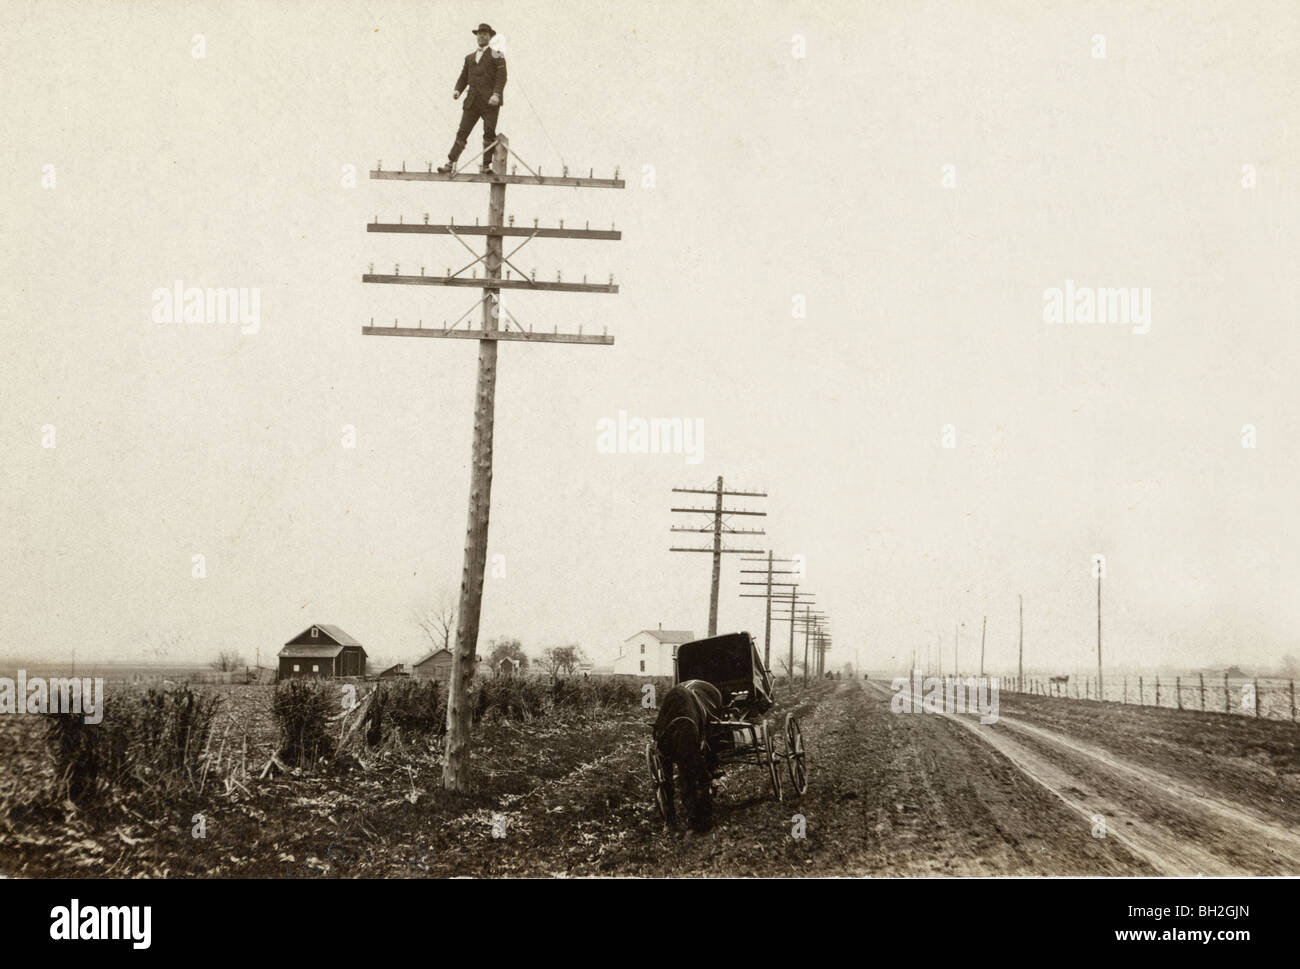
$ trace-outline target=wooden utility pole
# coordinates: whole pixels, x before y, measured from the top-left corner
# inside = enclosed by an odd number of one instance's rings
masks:
[[[1023,594],[1019,595],[1019,609],[1020,625],[1019,648],[1018,681],[1023,681],[1023,645],[1024,641],[1023,632]]]
[[[723,535],[764,535],[765,531],[733,528],[726,521],[732,515],[765,516],[765,512],[736,509],[724,509],[723,496],[766,497],[766,493],[724,490],[722,476],[718,476],[712,489],[672,488],[673,493],[704,494],[711,495],[715,498],[713,508],[670,508],[673,513],[702,514],[710,516],[710,521],[699,527],[671,527],[672,532],[712,533],[712,546],[703,548],[687,547],[671,547],[669,551],[688,552],[706,552],[712,554],[712,573],[708,631],[709,637],[717,635],[717,619],[721,561],[722,554],[738,554],[761,555],[764,550],[726,548],[723,544]]]
[[[1099,571],[1097,582],[1097,626],[1098,700],[1100,701],[1103,697],[1102,664],[1102,630],[1101,607],[1102,578]]]
[[[983,620],[981,636],[980,669],[979,674],[982,678],[984,674],[985,639],[987,620],[987,616],[983,616]]]
[[[773,551],[769,550],[765,558],[743,558],[741,562],[766,562],[766,569],[741,569],[741,574],[765,575],[764,581],[741,581],[741,586],[765,586],[764,594],[741,593],[742,598],[764,598],[765,604],[764,661],[766,669],[771,670],[770,646],[772,614],[771,609],[774,588],[785,587],[793,587],[795,583],[773,581],[774,575],[796,575],[795,570],[774,570],[773,565],[777,563],[793,563],[793,559],[775,559]]]
[[[800,593],[796,583],[789,593],[783,594],[773,593],[773,601],[790,611],[786,613],[774,613],[773,618],[777,621],[789,621],[790,625],[789,636],[788,671],[792,682],[794,677],[794,639],[795,627],[799,620],[797,609],[801,602],[810,603],[814,597],[814,593]]]
[[[816,648],[818,652],[818,677],[824,677],[826,672],[826,654],[833,648],[831,637],[826,631],[824,622],[818,624],[816,635]]]
[[[498,346],[500,341],[609,345],[615,341],[609,335],[559,334],[556,327],[550,335],[526,330],[500,300],[502,289],[596,293],[618,293],[611,276],[608,285],[587,283],[541,282],[519,270],[509,258],[533,238],[620,239],[619,232],[583,229],[520,227],[505,219],[506,184],[625,188],[623,180],[573,177],[542,177],[510,150],[508,139],[502,133],[484,153],[491,159],[491,174],[434,173],[430,162],[427,172],[384,171],[381,164],[370,172],[370,179],[433,182],[487,183],[490,187],[487,226],[430,225],[426,214],[422,222],[370,223],[367,232],[450,235],[475,257],[472,262],[443,276],[402,274],[398,265],[391,274],[364,273],[362,283],[477,288],[483,292],[479,300],[449,327],[397,326],[362,326],[363,335],[479,340],[479,350],[467,523],[456,639],[448,693],[447,738],[443,766],[443,786],[449,790],[468,791],[471,724],[468,690],[474,674],[488,538]],[[457,328],[476,306],[482,306],[481,329]],[[481,256],[461,236],[485,236],[485,250]],[[512,155],[530,174],[506,173],[507,159]],[[523,237],[523,242],[508,254],[503,252],[503,237]],[[502,275],[504,265],[516,270],[521,278],[513,279],[509,270]],[[484,275],[479,279],[475,267],[482,262]]]
[[[789,616],[791,623],[791,641],[796,628],[805,632],[803,678],[806,683],[813,668],[814,657],[811,652],[815,639],[821,625],[827,618],[824,612],[813,609],[806,599],[801,614],[796,606],[791,606],[791,612]]]
[[[808,681],[808,674],[810,657],[809,654],[809,640],[812,626],[811,617],[811,610],[810,606],[805,606],[805,617],[804,630],[805,634],[804,653],[804,684],[806,685]]]

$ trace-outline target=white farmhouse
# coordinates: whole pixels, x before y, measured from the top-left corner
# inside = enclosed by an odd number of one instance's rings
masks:
[[[614,662],[614,673],[619,674],[673,677],[674,673],[674,660],[677,645],[695,640],[694,632],[677,630],[664,630],[661,625],[657,630],[642,630],[620,645],[620,654]]]

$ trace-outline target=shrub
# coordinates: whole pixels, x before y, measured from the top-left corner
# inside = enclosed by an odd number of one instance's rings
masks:
[[[604,678],[557,678],[513,676],[488,679],[476,684],[472,700],[474,721],[494,717],[512,720],[529,721],[538,716],[563,714],[568,712],[585,713],[610,708],[625,708],[638,706],[642,695],[636,685],[621,680]]]
[[[639,705],[643,694],[631,684],[621,679],[599,679],[593,681],[596,702],[602,705],[612,707],[626,707]]]
[[[278,684],[273,697],[272,716],[279,733],[279,755],[287,764],[302,767],[315,763],[319,758],[332,756],[335,744],[327,723],[333,711],[335,692],[328,687],[326,681],[317,679],[289,679]]]
[[[389,738],[406,739],[418,736],[439,736],[445,732],[447,702],[445,686],[435,681],[413,680],[397,680],[377,684],[368,709],[369,727],[366,737],[367,744],[372,747]]]
[[[549,704],[550,692],[544,680],[535,677],[513,676],[487,679],[478,681],[472,701],[473,719],[477,721],[495,716],[504,719],[528,722],[545,713]]]
[[[137,689],[128,687],[116,692],[111,703],[106,703],[102,723],[86,724],[81,714],[50,714],[47,732],[56,766],[58,793],[75,803],[89,798],[107,786],[126,788],[153,787],[168,790],[195,782],[221,698],[213,693],[195,692],[186,687]]]

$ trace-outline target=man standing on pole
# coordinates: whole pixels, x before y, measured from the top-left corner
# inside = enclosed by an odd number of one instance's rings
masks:
[[[491,173],[491,157],[485,150],[496,140],[496,126],[499,109],[503,102],[503,90],[507,80],[506,60],[503,53],[488,46],[496,32],[485,22],[472,32],[477,36],[477,49],[466,57],[453,93],[453,99],[459,99],[468,86],[469,91],[464,103],[461,121],[446,163],[438,168],[439,173],[452,173],[476,122],[481,118],[483,122],[483,140],[485,152],[480,165],[480,173]]]

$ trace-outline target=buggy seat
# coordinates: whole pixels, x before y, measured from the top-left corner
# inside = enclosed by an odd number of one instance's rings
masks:
[[[758,718],[773,706],[774,700],[771,678],[751,637],[746,631],[712,637],[683,644],[678,649],[676,659],[677,683],[701,679],[714,687],[721,697],[721,710],[732,709],[743,719]]]

